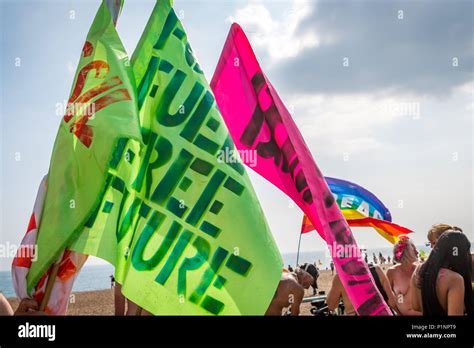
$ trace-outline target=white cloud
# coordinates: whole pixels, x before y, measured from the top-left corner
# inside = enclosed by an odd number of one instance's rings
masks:
[[[465,98],[466,99],[465,110],[472,113],[474,110],[474,81],[468,81],[468,82],[455,88],[454,90],[454,94]]]
[[[360,152],[378,149],[381,145],[377,138],[377,132],[395,122],[415,122],[422,116],[422,106],[428,100],[424,98],[398,95],[391,95],[375,96],[370,94],[340,95],[312,94],[296,94],[285,97],[289,111],[293,116],[305,138],[312,142],[326,145],[321,148],[324,152],[331,154],[345,152]]]
[[[311,13],[314,2],[306,0],[293,0],[292,5],[289,10],[285,11],[281,18],[276,18],[263,3],[255,2],[255,1],[236,11],[235,15],[228,17],[229,22],[238,22],[244,29],[249,36],[253,46],[257,48],[263,48],[268,54],[270,58],[270,63],[274,63],[290,57],[295,57],[307,48],[316,47],[319,45],[319,37],[312,31],[308,31],[304,33],[296,33],[299,23]]]

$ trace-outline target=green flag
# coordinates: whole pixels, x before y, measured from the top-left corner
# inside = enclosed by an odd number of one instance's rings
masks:
[[[137,96],[143,140],[145,144],[141,149],[138,142],[124,138],[119,142],[111,163],[103,202],[91,217],[72,249],[106,259],[115,265],[117,279],[125,296],[153,314],[185,315],[210,315],[263,314],[271,301],[281,275],[282,261],[248,177],[217,107],[211,90],[193,54],[182,26],[168,1],[158,1],[132,59],[137,88]]]
[[[82,52],[65,114],[61,122],[54,146],[48,175],[47,190],[37,241],[37,261],[33,263],[28,274],[28,289],[32,288],[47,269],[58,257],[61,252],[77,237],[94,208],[100,204],[108,173],[108,164],[119,137],[130,137],[141,140],[135,92],[136,88],[128,57],[115,29],[111,13],[115,16],[118,10],[115,6],[109,8],[104,1],[98,11],[90,30]]]

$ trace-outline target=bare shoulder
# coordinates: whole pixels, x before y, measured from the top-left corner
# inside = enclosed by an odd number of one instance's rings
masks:
[[[391,267],[387,270],[386,275],[388,276],[386,277],[390,277],[394,275],[397,271],[399,267],[399,265],[395,265]]]
[[[453,292],[462,293],[464,292],[464,280],[461,275],[455,272],[445,268],[441,268],[438,274],[436,283],[437,289],[443,293]]]
[[[442,268],[439,273],[438,276],[438,281],[442,281],[446,284],[447,284],[449,288],[462,287],[464,287],[464,280],[462,276],[458,273],[448,269]]]
[[[295,291],[293,290],[299,288],[301,288],[302,289],[297,280],[292,274],[288,274],[284,276],[283,275],[280,281],[280,284],[289,290]]]
[[[289,287],[293,286],[293,284],[297,283],[293,277],[289,276],[282,276],[279,285],[281,287]]]
[[[398,264],[398,263],[394,265],[389,268],[388,270],[396,271],[397,270],[401,267],[401,264]]]

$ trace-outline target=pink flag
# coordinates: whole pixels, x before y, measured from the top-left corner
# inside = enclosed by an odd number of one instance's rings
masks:
[[[219,108],[235,144],[244,162],[292,198],[308,217],[327,243],[332,255],[339,276],[354,307],[359,315],[392,315],[379,292],[362,257],[348,225],[301,135],[291,116],[271,84],[261,69],[249,42],[239,25],[233,23],[211,83],[212,88]],[[257,161],[247,161],[255,157],[249,155],[253,150],[257,153]]]

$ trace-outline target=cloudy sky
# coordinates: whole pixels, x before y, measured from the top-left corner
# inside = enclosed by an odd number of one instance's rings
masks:
[[[376,194],[391,211],[395,222],[413,229],[415,242],[422,245],[426,240],[426,231],[433,223],[444,222],[460,226],[473,240],[473,94],[474,88],[473,5],[471,1],[300,1],[260,1],[176,0],[174,7],[187,30],[190,42],[201,65],[210,81],[231,22],[238,22],[247,33],[263,69],[277,90],[293,116],[323,173],[358,183]],[[54,139],[62,114],[57,112],[58,105],[67,99],[81,48],[100,1],[96,0],[44,1],[0,0],[1,16],[0,152],[1,156],[0,207],[0,244],[5,247],[19,243],[25,231],[39,182],[47,170]],[[277,243],[282,253],[296,251],[302,214],[285,196],[252,172],[251,177]],[[135,0],[126,3],[118,24],[118,30],[130,57],[154,5],[154,0]],[[390,246],[371,229],[358,228],[353,230],[360,245],[370,248]],[[316,233],[303,236],[302,251],[318,250],[325,247]],[[0,269],[8,269],[11,259],[1,257]]]

